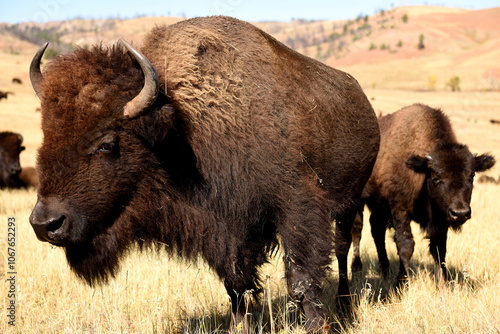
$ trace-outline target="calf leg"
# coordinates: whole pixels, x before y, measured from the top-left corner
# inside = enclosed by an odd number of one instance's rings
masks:
[[[402,282],[408,279],[409,275],[409,263],[414,251],[414,247],[415,243],[413,237],[410,224],[410,220],[405,213],[392,211],[393,221],[395,230],[395,234],[394,238],[396,243],[398,252],[400,259],[400,268],[398,276],[398,281]]]
[[[382,210],[374,209],[371,214],[370,219],[371,231],[376,247],[379,260],[380,269],[383,276],[386,277],[389,269],[389,262],[386,249],[385,238],[389,218],[390,218],[388,213]]]
[[[447,271],[445,262],[446,250],[447,238],[447,234],[448,228],[446,230],[430,238],[430,252],[433,257],[435,264],[435,276],[436,284],[443,284],[447,282]]]
[[[357,210],[354,209],[341,216],[336,216],[335,233],[335,240],[334,244],[335,248],[335,254],[337,258],[339,271],[338,299],[339,299],[342,315],[349,318],[351,309],[351,298],[349,286],[348,273],[347,266],[348,268],[348,254],[352,239],[351,233]]]
[[[356,215],[351,232],[352,237],[353,255],[351,266],[351,271],[354,273],[362,270],[362,263],[360,257],[360,243],[363,225],[363,213],[361,208]]]

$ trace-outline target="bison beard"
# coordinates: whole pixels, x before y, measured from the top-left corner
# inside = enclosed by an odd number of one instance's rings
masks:
[[[339,263],[339,295],[344,302],[349,303],[347,263],[351,227],[361,196],[361,192],[375,161],[379,143],[379,129],[373,109],[357,82],[349,75],[296,53],[252,25],[225,16],[189,20],[167,27],[156,27],[145,39],[142,55],[128,45],[79,50],[52,60],[42,76],[39,62],[47,44],[37,52],[30,70],[31,83],[42,102],[42,126],[44,141],[39,151],[40,182],[37,203],[29,220],[40,239],[66,247],[66,255],[71,268],[91,285],[105,282],[116,273],[120,259],[136,242],[141,248],[160,244],[168,253],[191,259],[201,256],[222,280],[231,299],[232,325],[242,324],[244,332],[249,330],[243,296],[248,290],[258,294],[261,284],[257,270],[280,241],[284,251],[285,273],[290,295],[305,311],[307,331],[327,330],[328,315],[320,300],[333,246]],[[331,230],[335,219],[335,241]]]
[[[123,245],[119,245],[116,235],[102,234],[92,239],[89,243],[73,245],[65,247],[66,255],[67,260],[71,268],[78,276],[86,281],[91,287],[102,283],[107,283],[109,276],[114,277],[119,265],[119,259],[124,250]]]

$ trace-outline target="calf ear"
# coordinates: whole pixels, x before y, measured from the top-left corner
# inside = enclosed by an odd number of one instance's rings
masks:
[[[410,169],[418,173],[426,173],[428,170],[428,163],[431,158],[430,156],[423,157],[414,155],[408,158],[406,162],[406,166]]]
[[[475,156],[476,169],[476,172],[482,172],[487,170],[494,166],[495,162],[496,162],[493,156],[486,154],[482,154],[484,155]]]

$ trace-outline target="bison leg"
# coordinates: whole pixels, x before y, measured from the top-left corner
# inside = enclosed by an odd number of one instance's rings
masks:
[[[285,271],[288,287],[288,291],[291,297],[303,310],[306,317],[305,329],[306,329],[308,333],[316,333],[322,330],[325,332],[329,332],[329,327],[327,323],[327,319],[328,317],[321,301],[322,289],[319,281],[311,276],[301,265],[297,264],[293,251],[286,251],[285,258]]]
[[[358,272],[362,270],[362,262],[360,258],[360,243],[363,225],[363,213],[361,208],[357,214],[353,224],[352,230],[351,230],[353,250],[353,257],[351,265],[351,270],[354,274],[354,272]]]
[[[354,209],[351,214],[347,213],[345,215],[336,217],[335,232],[335,240],[334,244],[335,248],[335,253],[338,263],[339,272],[338,299],[341,313],[343,317],[350,318],[351,316],[351,296],[349,288],[348,271],[348,254],[352,239],[351,233],[357,209]]]
[[[438,235],[430,238],[430,252],[433,257],[435,264],[435,279],[437,284],[446,283],[448,278],[447,275],[447,271],[445,261],[446,252],[447,236],[447,228],[445,231],[441,231]]]
[[[400,268],[398,276],[398,281],[403,282],[407,280],[409,276],[409,263],[414,251],[414,246],[415,244],[410,225],[410,220],[405,213],[393,211],[392,215],[393,217],[393,222],[395,230],[395,234],[394,238],[396,243],[398,252],[400,259]]]
[[[245,298],[245,291],[238,291],[234,289],[232,284],[227,280],[224,281],[226,290],[231,300],[231,308],[232,312],[230,325],[229,332],[240,333],[250,333],[249,323],[247,315],[247,306]]]
[[[322,197],[317,195],[317,190],[314,186],[308,187],[297,188],[293,200],[286,204],[290,205],[289,213],[278,227],[278,233],[281,239],[285,254],[284,255],[285,273],[288,291],[291,297],[304,311],[306,319],[305,327],[308,332],[313,333],[320,331],[329,332],[329,327],[327,323],[328,315],[321,301],[322,295],[322,289],[321,284],[326,275],[326,269],[331,262],[332,242],[332,230],[330,217],[326,206]]]
[[[371,214],[370,218],[371,232],[373,238],[376,246],[379,262],[381,272],[383,277],[387,277],[388,272],[389,268],[389,262],[386,249],[385,239],[389,218],[390,218],[388,213],[381,210],[374,209]]]

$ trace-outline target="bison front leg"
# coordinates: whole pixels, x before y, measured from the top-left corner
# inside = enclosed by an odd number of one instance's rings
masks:
[[[231,320],[229,330],[230,333],[250,334],[250,327],[247,314],[247,304],[245,298],[245,291],[237,291],[234,286],[234,285],[229,282],[229,280],[225,280],[224,282],[226,290],[230,298],[231,302]]]
[[[435,236],[430,237],[430,241],[429,248],[430,252],[433,257],[435,264],[435,276],[436,284],[445,284],[448,279],[447,271],[445,262],[447,239],[447,233],[448,229],[446,227],[446,230],[442,231]]]
[[[410,220],[407,215],[403,212],[398,212],[393,210],[392,214],[393,218],[393,222],[395,230],[395,234],[394,239],[396,243],[398,252],[400,259],[400,268],[398,276],[398,282],[402,283],[408,280],[409,276],[409,263],[414,251],[414,246],[415,244],[410,225]]]
[[[385,239],[388,222],[390,218],[390,213],[384,211],[384,209],[374,208],[370,216],[371,233],[375,243],[377,251],[379,262],[381,272],[383,277],[386,278],[389,270],[389,261],[386,248]]]
[[[295,302],[301,307],[305,314],[306,318],[305,328],[308,333],[320,333],[318,332],[329,333],[330,328],[327,322],[328,317],[321,301],[322,289],[318,280],[314,278],[300,265],[296,263],[296,259],[293,252],[288,252],[285,256],[285,273],[287,281],[289,293],[294,302]]]
[[[308,333],[329,333],[328,315],[322,303],[322,289],[321,285],[326,276],[326,270],[331,262],[332,242],[332,228],[328,208],[322,197],[318,195],[315,186],[306,186],[298,188],[289,204],[288,214],[278,227],[278,231],[284,250],[285,275],[287,282],[288,291],[291,297],[305,313],[306,321],[305,326]]]

